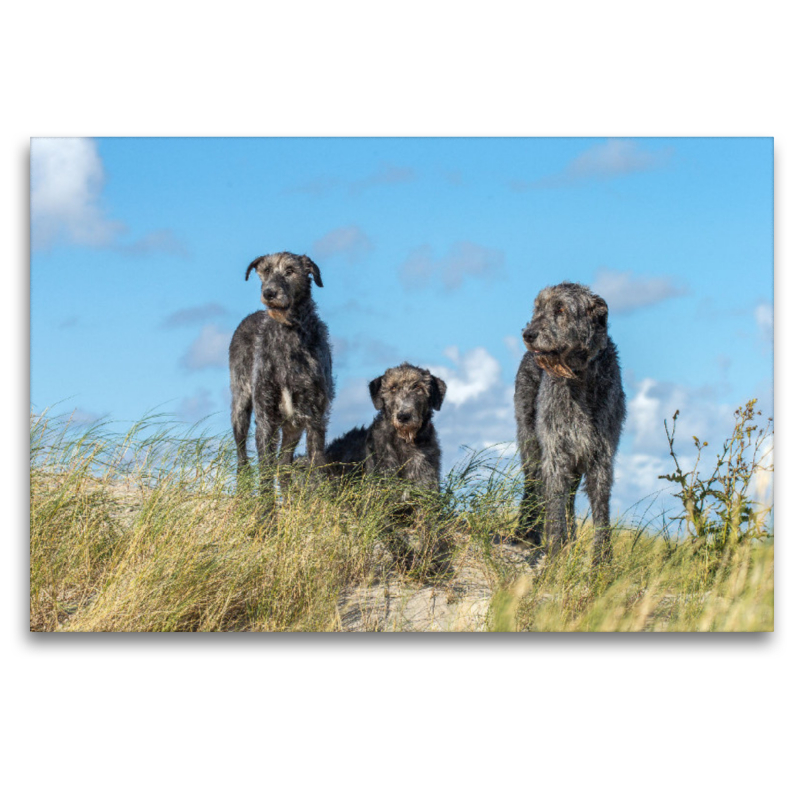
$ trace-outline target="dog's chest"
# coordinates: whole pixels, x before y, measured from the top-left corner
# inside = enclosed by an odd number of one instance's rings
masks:
[[[311,349],[293,332],[279,329],[270,331],[270,335],[264,337],[261,350],[254,362],[253,388],[255,392],[269,394],[283,421],[301,424],[309,416],[314,416],[320,403],[320,388],[325,396],[329,395],[328,384],[319,353]]]
[[[542,380],[537,400],[536,426],[537,437],[545,450],[554,449],[573,454],[578,460],[582,460],[590,455],[590,445],[593,440],[594,425],[585,390],[568,380],[554,380],[547,376]]]
[[[295,414],[291,390],[284,385],[281,389],[281,394],[279,404],[279,409],[284,419],[290,421],[294,418]]]
[[[420,468],[424,465],[427,459],[425,452],[416,446],[403,443],[396,446],[398,459],[402,466],[400,473],[400,477],[407,480],[414,480],[420,472]]]

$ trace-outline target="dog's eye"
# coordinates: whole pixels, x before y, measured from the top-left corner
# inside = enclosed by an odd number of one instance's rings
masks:
[[[565,308],[562,306],[560,306],[555,309],[554,314],[555,316],[559,316],[565,313]]]

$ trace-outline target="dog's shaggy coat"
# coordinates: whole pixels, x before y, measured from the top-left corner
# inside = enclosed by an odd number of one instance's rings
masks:
[[[403,363],[371,381],[369,387],[371,399],[378,412],[369,428],[359,427],[353,429],[330,444],[326,451],[326,459],[335,473],[362,473],[396,477],[430,490],[439,490],[441,452],[432,419],[433,412],[440,409],[446,393],[446,384],[427,370]]]
[[[307,449],[311,466],[323,465],[329,411],[334,395],[331,354],[327,327],[319,318],[311,293],[311,277],[319,288],[323,286],[319,268],[310,258],[281,252],[256,258],[247,268],[245,280],[254,269],[262,283],[261,298],[266,308],[245,318],[234,332],[229,350],[230,380],[232,398],[231,419],[237,450],[239,476],[248,465],[246,442],[252,413],[256,423],[256,445],[259,461],[262,491],[269,497],[273,495],[276,463],[288,467],[303,432],[307,434]],[[275,461],[280,437],[280,457]]]
[[[574,531],[574,496],[583,477],[595,528],[594,563],[610,557],[609,505],[613,476],[613,464],[625,416],[625,402],[616,347],[607,333],[608,308],[604,300],[582,285],[566,282],[542,290],[536,298],[532,320],[522,332],[527,351],[517,372],[514,401],[518,440],[525,482],[517,533],[539,546],[545,533],[548,547],[556,551]]]

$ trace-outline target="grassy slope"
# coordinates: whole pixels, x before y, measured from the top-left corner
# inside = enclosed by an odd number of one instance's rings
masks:
[[[595,575],[589,570],[589,530],[552,560],[532,569],[516,549],[492,544],[494,536],[506,537],[513,532],[517,476],[494,472],[474,460],[467,469],[450,474],[444,501],[421,498],[422,513],[410,523],[386,524],[389,508],[397,497],[393,487],[368,482],[336,492],[312,484],[299,472],[289,502],[266,518],[256,499],[231,495],[231,454],[218,440],[178,436],[162,425],[141,425],[127,437],[105,436],[101,427],[75,434],[68,426],[41,419],[32,421],[31,500],[31,629],[46,631],[308,630],[330,631],[343,629],[343,600],[358,591],[379,599],[403,596],[410,607],[420,598],[455,608],[479,582],[477,612],[438,626],[465,629],[566,631],[707,630],[771,630],[773,625],[773,547],[770,543],[738,545],[718,553],[685,541],[679,544],[645,531],[617,531],[612,565]],[[426,616],[402,623],[402,607],[391,615],[357,628],[435,629]]]

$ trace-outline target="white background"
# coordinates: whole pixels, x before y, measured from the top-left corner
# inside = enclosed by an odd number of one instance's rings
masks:
[[[3,533],[3,786],[8,797],[107,797],[504,796],[707,798],[789,797],[792,792],[798,710],[797,523],[782,490],[799,478],[792,449],[797,442],[796,365],[798,236],[797,30],[786,3],[690,2],[516,3],[377,3],[207,4],[160,1],[126,5],[91,2],[17,4],[5,10],[0,51],[3,80],[2,217],[7,283],[2,312],[7,453],[2,484],[8,522]],[[27,437],[29,344],[28,137],[49,135],[760,135],[775,136],[777,363],[777,633],[757,635],[276,636],[34,635],[27,632]]]

